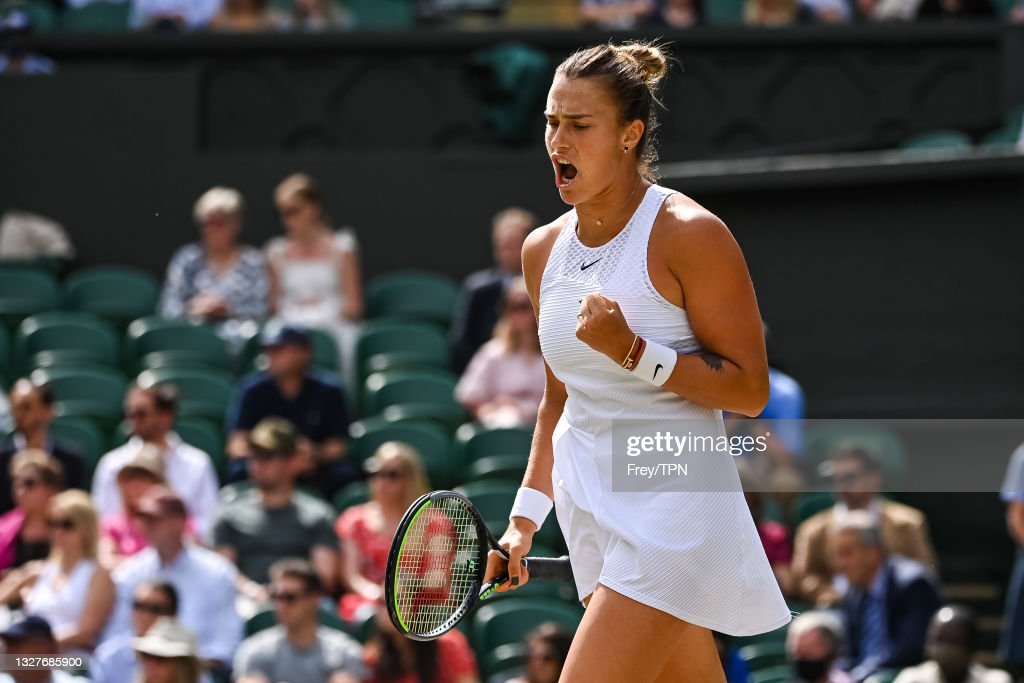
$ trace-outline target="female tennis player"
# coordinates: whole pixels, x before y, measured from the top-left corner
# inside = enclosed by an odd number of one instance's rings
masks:
[[[529,572],[519,564],[530,548],[534,534],[554,505],[567,546],[580,599],[587,607],[560,680],[572,683],[725,682],[710,629],[742,636],[772,630],[791,619],[744,501],[732,457],[727,452],[703,454],[689,468],[703,483],[690,492],[618,492],[610,485],[614,426],[633,419],[669,428],[690,429],[701,423],[713,434],[725,436],[722,410],[756,416],[769,398],[766,354],[756,299],[742,253],[726,225],[692,199],[654,184],[651,166],[658,85],[667,72],[667,56],[653,43],[606,44],[576,52],[558,67],[547,98],[545,139],[560,197],[574,209],[530,235],[523,249],[524,273],[537,316],[547,378],[528,467],[500,544],[510,553],[503,591],[525,584]],[[488,557],[487,579],[507,568],[499,553]]]

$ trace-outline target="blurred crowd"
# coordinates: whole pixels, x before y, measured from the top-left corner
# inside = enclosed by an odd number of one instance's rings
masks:
[[[0,450],[0,634],[8,653],[64,653],[89,656],[88,671],[54,672],[53,682],[86,675],[96,682],[163,681],[472,683],[483,679],[481,661],[494,653],[475,649],[460,629],[427,643],[406,640],[392,626],[384,604],[385,567],[393,533],[411,502],[434,486],[424,453],[402,440],[385,440],[362,460],[351,453],[355,398],[364,388],[357,357],[365,310],[358,235],[327,216],[325,193],[308,174],[284,178],[273,193],[283,232],[260,249],[244,244],[245,200],[238,190],[215,186],[197,198],[193,213],[199,238],[171,255],[159,300],[158,315],[212,327],[227,348],[241,349],[255,326],[265,365],[239,380],[223,426],[227,456],[224,466],[176,433],[182,395],[173,382],[131,381],[124,398],[125,441],[90,466],[76,445],[51,433],[60,397],[34,372],[13,382],[0,410],[10,428]],[[770,401],[757,419],[726,415],[730,434],[772,432],[765,457],[737,459],[745,497],[784,595],[801,613],[772,655],[783,669],[775,680],[750,671],[758,656],[721,637],[720,652],[730,683],[791,679],[813,683],[1007,683],[1009,675],[978,663],[979,625],[970,608],[945,602],[925,514],[885,494],[882,456],[870,443],[853,438],[834,443],[818,468],[805,455],[803,390],[782,368],[766,324],[770,368]],[[464,279],[447,334],[448,365],[458,376],[450,391],[465,417],[481,430],[531,430],[544,389],[545,373],[532,306],[521,274],[522,243],[539,220],[523,208],[499,211],[490,225],[493,264]],[[563,625],[544,622],[519,642],[521,666],[487,680],[555,683],[572,635]],[[1001,656],[1016,667],[1024,657],[1024,567],[1020,563],[1009,593]],[[1024,447],[1014,456],[1004,492],[1011,535],[1024,546]],[[313,352],[316,335],[329,337],[337,373],[323,372]],[[19,683],[51,680],[34,671],[13,671],[4,675]],[[59,230],[37,232],[59,242],[50,252],[69,248]],[[472,480],[468,472],[455,472],[454,481]]]

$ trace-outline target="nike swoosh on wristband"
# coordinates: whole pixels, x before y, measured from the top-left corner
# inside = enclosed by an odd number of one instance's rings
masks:
[[[655,379],[658,371],[664,366],[661,364],[657,364],[654,371],[652,378],[653,379]]]

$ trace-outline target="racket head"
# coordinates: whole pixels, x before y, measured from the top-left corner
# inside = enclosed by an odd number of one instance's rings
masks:
[[[385,601],[389,616],[395,628],[406,637],[416,640],[432,640],[455,627],[469,612],[477,602],[485,571],[488,550],[498,544],[475,508],[465,496],[452,491],[434,491],[420,497],[408,509],[399,524],[389,552],[385,582]]]

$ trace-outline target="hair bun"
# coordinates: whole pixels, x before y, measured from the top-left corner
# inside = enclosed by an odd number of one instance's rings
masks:
[[[666,75],[668,68],[668,58],[665,52],[659,45],[649,42],[630,42],[617,47],[618,52],[635,62],[643,73],[645,82],[650,86],[654,86]]]

